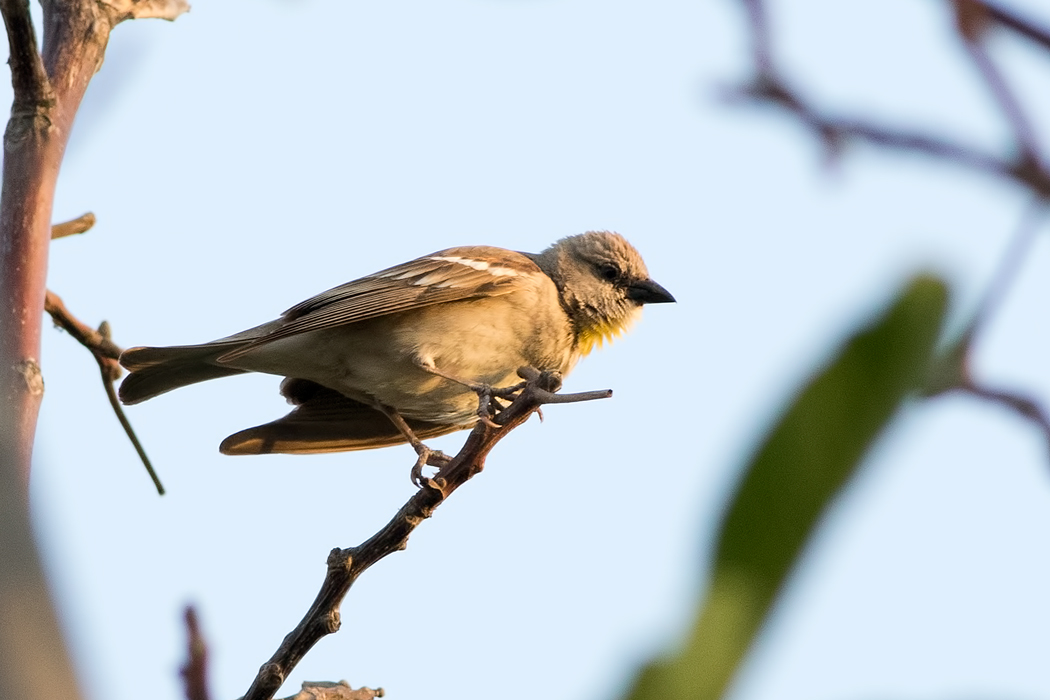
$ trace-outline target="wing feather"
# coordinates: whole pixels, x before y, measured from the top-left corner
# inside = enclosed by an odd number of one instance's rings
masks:
[[[262,345],[295,335],[354,323],[442,303],[503,295],[521,288],[530,275],[543,274],[535,263],[523,254],[497,248],[475,246],[448,249],[404,263],[325,291],[288,309],[275,329],[219,357],[218,362],[226,362],[248,353]]]

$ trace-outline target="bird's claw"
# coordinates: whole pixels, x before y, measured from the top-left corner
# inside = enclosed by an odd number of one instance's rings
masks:
[[[431,466],[441,469],[449,464],[451,460],[446,454],[438,450],[433,450],[421,442],[413,446],[417,453],[418,457],[410,472],[411,481],[418,488],[423,488],[425,481],[423,474],[424,467]]]
[[[474,384],[470,387],[479,395],[479,405],[477,413],[480,421],[495,430],[503,427],[492,419],[504,408],[497,399],[513,400],[524,387],[526,383],[520,383],[512,386],[499,388],[484,384]]]

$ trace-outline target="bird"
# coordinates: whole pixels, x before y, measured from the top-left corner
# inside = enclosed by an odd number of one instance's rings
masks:
[[[197,345],[127,348],[119,362],[129,373],[119,388],[120,399],[129,406],[193,383],[250,372],[283,376],[279,391],[294,408],[280,419],[234,433],[221,442],[219,451],[226,455],[303,454],[371,449],[409,443],[419,450],[422,440],[474,426],[479,419],[479,391],[515,386],[521,366],[567,376],[579,359],[628,329],[646,304],[675,302],[670,292],[651,279],[639,253],[620,233],[593,230],[560,239],[536,255],[488,246],[465,246],[441,250],[327,290],[286,310],[279,318],[227,337]]]

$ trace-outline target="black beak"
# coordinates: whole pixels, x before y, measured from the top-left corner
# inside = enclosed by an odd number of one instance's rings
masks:
[[[665,303],[675,302],[676,301],[670,292],[657,283],[650,279],[632,282],[627,289],[627,297],[632,300],[640,304]]]

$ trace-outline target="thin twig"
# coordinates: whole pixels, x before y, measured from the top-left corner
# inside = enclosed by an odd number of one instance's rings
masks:
[[[518,373],[527,381],[520,394],[495,417],[502,427],[493,428],[481,420],[477,423],[459,453],[438,470],[433,478],[423,478],[421,487],[386,525],[364,543],[347,549],[333,549],[328,558],[327,575],[315,600],[298,626],[286,636],[272,658],[262,666],[243,700],[270,700],[305,654],[323,637],[337,631],[340,626],[340,605],[354,582],[367,568],[392,553],[406,548],[409,537],[417,526],[432,515],[435,509],[459,487],[483,469],[486,457],[496,443],[516,427],[524,423],[543,403],[547,403],[561,381],[556,375],[523,370]],[[612,392],[588,392],[561,397],[569,402],[608,397]]]
[[[118,361],[122,349],[110,340],[108,324],[104,322],[97,331],[92,329],[70,313],[59,296],[47,289],[45,299],[45,310],[51,317],[56,325],[67,331],[75,339],[88,349],[99,365],[104,387],[111,406],[117,418],[147,471],[157,490],[159,495],[165,495],[165,490],[143,447],[125,414],[114,389],[114,383],[123,373]]]

